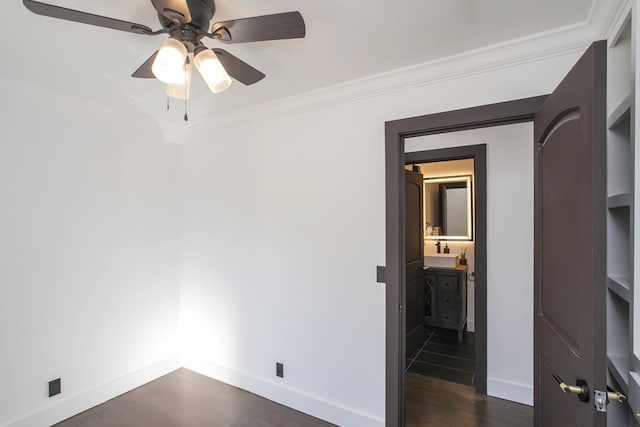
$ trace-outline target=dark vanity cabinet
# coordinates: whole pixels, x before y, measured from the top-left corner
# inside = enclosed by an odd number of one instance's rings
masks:
[[[467,266],[459,266],[455,268],[426,268],[424,272],[425,282],[425,322],[427,326],[454,329],[458,330],[458,341],[462,343],[462,336],[467,318]]]

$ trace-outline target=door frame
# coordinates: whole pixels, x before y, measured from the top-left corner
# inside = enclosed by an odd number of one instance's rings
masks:
[[[385,122],[385,185],[386,237],[386,267],[385,271],[386,289],[386,301],[385,306],[386,328],[385,415],[387,427],[404,427],[404,369],[405,351],[404,311],[405,279],[404,194],[405,138],[497,126],[531,121],[547,97],[539,96],[403,119]],[[480,271],[476,267],[476,284],[486,282],[486,272]],[[486,301],[480,301],[476,297],[475,304],[476,314],[481,303],[486,307]],[[485,394],[487,390],[477,390]],[[486,363],[484,373],[486,377]]]

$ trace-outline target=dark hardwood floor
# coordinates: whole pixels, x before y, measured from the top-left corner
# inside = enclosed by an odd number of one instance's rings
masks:
[[[180,369],[57,424],[56,427],[211,427],[298,427],[333,426],[331,424],[248,392],[185,369]],[[437,427],[531,427],[533,408],[498,399],[476,394],[471,387],[407,372],[406,379],[406,427],[422,426]]]
[[[150,427],[259,427],[288,426],[292,427],[309,426],[333,426],[331,424],[248,392],[185,369],[179,369],[171,373],[62,422],[55,427],[133,427],[137,426]]]
[[[408,372],[405,377],[405,407],[406,427],[426,426],[431,427],[531,427],[533,423],[533,407],[512,402],[476,393],[473,387]]]

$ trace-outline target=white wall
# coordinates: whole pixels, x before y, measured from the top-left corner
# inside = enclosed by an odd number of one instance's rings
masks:
[[[405,151],[409,152],[468,145],[487,144],[487,390],[490,395],[533,405],[533,151],[533,124],[528,123],[419,137],[406,140]]]
[[[163,144],[159,126],[130,105],[100,106],[89,94],[77,99],[43,89],[48,85],[24,86],[6,79],[0,80],[4,108],[0,119],[0,195],[4,204],[0,212],[0,336],[3,348],[0,358],[0,425],[47,425],[142,383],[181,364],[173,357],[179,323],[186,366],[344,426],[383,425],[385,351],[384,285],[375,282],[375,266],[385,263],[384,121],[548,93],[580,55],[569,48],[546,56],[529,56],[515,62],[498,62],[495,52],[483,51],[472,58],[465,56],[341,86],[208,122],[190,130],[191,141],[184,147]],[[61,376],[64,393],[50,400],[46,396],[46,381]],[[493,375],[503,383],[519,384],[520,378],[507,371]],[[275,378],[275,361],[285,363],[285,378]]]
[[[0,122],[0,199],[3,203],[0,212],[0,377],[0,425],[25,426],[47,426],[145,382],[180,365],[176,356],[176,336],[179,314],[177,172],[179,147],[163,143],[153,122],[122,104],[114,110],[88,98],[68,98],[63,93],[47,92],[4,79],[0,81],[3,106]],[[62,395],[47,398],[47,381],[62,378]]]
[[[375,283],[375,266],[385,263],[384,122],[389,120],[549,93],[579,56],[577,51],[507,67],[380,92],[369,92],[349,100],[351,88],[341,87],[269,107],[266,111],[248,112],[226,126],[205,125],[193,130],[194,139],[183,148],[183,202],[185,232],[182,271],[182,330],[187,332],[185,347],[190,358],[187,366],[341,425],[384,425],[385,332],[384,285]],[[527,394],[529,382],[528,373],[514,372],[511,365],[498,367],[511,352],[498,357],[496,353],[507,345],[506,334],[493,332],[490,338],[489,376]],[[512,169],[492,169],[503,187],[517,184],[509,178]],[[514,310],[492,320],[504,319],[521,323],[531,314]],[[503,251],[519,252],[513,246],[489,247],[493,259],[500,259]],[[275,378],[275,361],[285,363],[285,378]],[[496,211],[525,208],[493,204],[489,216]],[[490,294],[490,300],[497,304],[496,295]],[[523,279],[531,272],[522,270]],[[492,191],[499,190],[491,180]]]

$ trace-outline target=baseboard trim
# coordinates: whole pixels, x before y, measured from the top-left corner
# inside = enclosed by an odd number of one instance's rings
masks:
[[[531,406],[533,406],[533,387],[525,384],[516,383],[494,378],[487,378],[487,395]]]
[[[96,387],[92,389],[63,398],[50,405],[26,415],[8,422],[4,427],[17,427],[50,426],[91,408],[169,373],[181,367],[179,357],[172,357],[156,364]]]
[[[243,372],[233,370],[201,360],[185,359],[182,363],[183,367],[214,379],[245,390],[299,411],[335,424],[353,427],[383,427],[385,423],[384,419],[376,417],[322,398]]]

